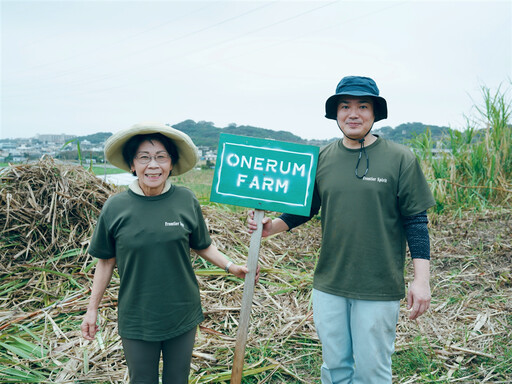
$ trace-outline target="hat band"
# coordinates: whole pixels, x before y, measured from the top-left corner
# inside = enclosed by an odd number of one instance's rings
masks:
[[[375,92],[375,90],[367,86],[362,84],[361,85],[357,85],[353,85],[340,87],[341,88],[335,92],[338,94],[350,94],[350,92],[363,92],[373,96],[378,96],[378,92]]]

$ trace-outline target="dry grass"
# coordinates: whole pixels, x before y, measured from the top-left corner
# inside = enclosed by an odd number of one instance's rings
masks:
[[[79,325],[87,303],[94,262],[85,252],[88,237],[95,223],[94,219],[107,196],[116,190],[80,168],[70,168],[46,159],[32,166],[26,165],[10,168],[2,173],[0,189],[0,226],[2,230],[0,262],[0,382],[127,383],[127,373],[116,324],[116,302],[119,280],[116,274],[105,295],[100,311],[101,332],[96,342],[88,342],[80,337]],[[437,216],[431,226],[433,308],[417,321],[410,322],[402,310],[397,333],[397,353],[394,359],[395,383],[454,382],[465,383],[510,382],[512,361],[512,233],[511,212],[503,210],[474,214],[469,213],[460,218]],[[312,274],[320,246],[320,227],[316,219],[292,232],[263,240],[260,253],[262,276],[255,292],[246,355],[246,383],[318,383],[321,349],[314,329],[310,304]],[[243,282],[193,256],[206,319],[201,325],[194,352],[191,383],[228,382],[243,288]],[[204,206],[203,210],[215,244],[232,260],[243,263],[246,258],[250,236],[245,231],[245,213]]]
[[[6,263],[28,261],[33,255],[56,255],[81,245],[88,239],[96,218],[108,196],[116,191],[113,186],[103,182],[80,166],[63,165],[49,157],[43,157],[36,166],[24,164],[9,167],[1,174],[0,181],[1,185],[2,213],[0,217],[0,227],[3,239],[9,239],[3,245],[1,262]],[[16,251],[13,255],[12,250]]]
[[[452,219],[447,216],[440,217],[431,225],[432,267],[431,287],[433,300],[430,311],[415,322],[407,321],[404,313],[399,322],[397,344],[399,362],[401,353],[421,345],[426,356],[418,361],[431,366],[432,371],[439,370],[430,376],[431,381],[414,376],[400,382],[454,382],[471,383],[494,382],[511,382],[512,372],[512,217],[510,210],[477,213],[468,212],[463,218]],[[423,367],[416,367],[419,372]]]

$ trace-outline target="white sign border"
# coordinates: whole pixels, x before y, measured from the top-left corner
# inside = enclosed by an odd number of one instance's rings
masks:
[[[311,183],[311,174],[313,166],[314,161],[314,157],[312,153],[304,153],[293,151],[276,148],[267,147],[263,147],[252,145],[224,142],[222,150],[221,163],[218,169],[217,179],[217,183],[215,187],[215,192],[219,195],[239,198],[242,199],[257,201],[265,201],[263,202],[282,204],[286,206],[303,207],[307,206],[307,202],[309,194]],[[247,147],[255,149],[264,150],[269,150],[275,152],[284,152],[297,155],[306,156],[310,158],[310,165],[307,177],[307,185],[304,203],[293,203],[276,200],[265,199],[246,196],[223,192],[219,192],[219,186],[221,179],[221,172],[223,168],[224,154],[225,154],[226,144],[234,146]]]

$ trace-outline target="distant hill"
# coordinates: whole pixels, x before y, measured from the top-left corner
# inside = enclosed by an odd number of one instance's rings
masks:
[[[80,136],[75,139],[77,139],[81,142],[82,142],[86,140],[92,143],[93,144],[100,144],[107,140],[112,134],[113,133],[107,132],[100,132],[93,134],[84,136]]]
[[[427,125],[417,122],[409,123],[401,124],[394,128],[387,126],[375,130],[374,133],[384,138],[398,143],[405,144],[410,140],[425,132],[425,130],[429,129],[431,133],[433,141],[437,141],[444,137],[449,135],[450,128],[446,127],[441,127],[433,125]]]
[[[328,140],[320,140],[310,141],[302,138],[287,131],[278,131],[250,126],[231,124],[227,127],[223,128],[214,127],[213,123],[204,121],[196,122],[192,120],[187,120],[171,126],[189,135],[197,146],[217,147],[220,134],[223,133],[260,138],[266,138],[281,141],[304,144],[322,145],[328,142]]]
[[[187,133],[197,145],[202,145],[210,147],[216,147],[219,139],[220,133],[225,133],[262,138],[268,138],[276,140],[305,144],[321,146],[325,145],[334,140],[338,139],[342,135],[326,140],[307,140],[286,131],[277,131],[249,126],[232,124],[224,128],[215,127],[211,122],[187,120],[186,121],[173,125],[173,127]],[[394,128],[388,126],[377,129],[373,132],[383,137],[392,141],[404,144],[426,130],[430,128],[432,138],[436,141],[449,134],[450,128],[414,122],[402,124]]]
[[[326,140],[310,140],[304,139],[287,131],[275,131],[267,129],[244,125],[231,124],[223,128],[215,127],[213,122],[186,120],[171,126],[187,134],[188,134],[197,146],[206,146],[212,148],[217,148],[220,134],[225,133],[246,136],[271,139],[295,143],[323,146],[341,137],[341,132],[338,137]],[[422,133],[427,129],[430,129],[433,139],[436,141],[449,134],[450,128],[414,122],[402,124],[394,128],[387,126],[373,130],[374,133],[392,141],[405,144],[409,140]],[[109,132],[101,132],[90,135],[77,137],[80,142],[86,140],[94,144],[98,144],[103,142],[113,134]]]

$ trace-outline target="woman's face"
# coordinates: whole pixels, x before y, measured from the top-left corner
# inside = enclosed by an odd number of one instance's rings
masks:
[[[146,196],[153,196],[161,194],[165,185],[165,182],[169,176],[173,166],[171,159],[163,144],[155,139],[151,141],[145,141],[140,144],[136,152],[132,165],[132,170],[136,173],[140,187]]]

